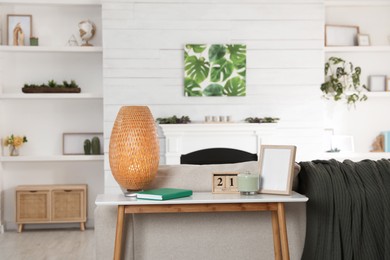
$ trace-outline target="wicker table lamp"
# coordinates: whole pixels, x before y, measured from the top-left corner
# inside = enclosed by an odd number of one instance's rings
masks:
[[[153,117],[148,107],[144,106],[123,106],[119,111],[112,130],[109,147],[109,160],[112,173],[115,179],[121,187],[127,191],[127,195],[143,189],[146,186],[153,180],[157,172],[159,161],[159,144],[157,136],[156,127]]]

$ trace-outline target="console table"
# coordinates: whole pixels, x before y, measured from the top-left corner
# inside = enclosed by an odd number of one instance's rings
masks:
[[[193,196],[178,199],[162,201],[144,200],[139,200],[127,197],[121,194],[102,194],[97,196],[96,205],[110,205],[118,206],[115,243],[114,250],[114,260],[121,259],[124,222],[125,214],[174,213],[205,212],[233,212],[256,211],[271,211],[272,217],[273,240],[274,246],[275,259],[280,260],[289,260],[289,250],[286,225],[284,204],[292,202],[306,202],[308,198],[300,194],[293,192],[292,196],[260,194],[247,196],[236,194],[213,194],[209,192],[194,192]]]

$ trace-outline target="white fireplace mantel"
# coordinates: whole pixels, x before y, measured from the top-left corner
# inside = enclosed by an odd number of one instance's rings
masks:
[[[160,135],[163,147],[161,156],[162,161],[169,165],[176,164],[180,164],[180,156],[198,150],[210,148],[231,148],[259,154],[260,143],[267,143],[267,139],[273,134],[277,126],[275,123],[265,124],[235,123],[193,123],[189,124],[159,124]]]

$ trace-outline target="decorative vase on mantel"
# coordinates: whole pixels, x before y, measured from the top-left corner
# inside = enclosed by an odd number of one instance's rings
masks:
[[[9,145],[9,155],[12,156],[19,156],[19,148],[18,148],[13,145]]]

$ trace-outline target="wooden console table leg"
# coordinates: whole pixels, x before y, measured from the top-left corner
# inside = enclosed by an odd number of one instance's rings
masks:
[[[280,237],[280,233],[278,220],[278,216],[277,211],[271,211],[272,217],[272,222],[273,236],[274,250],[275,260],[281,260],[282,258],[281,252]]]
[[[80,230],[83,231],[85,230],[85,222],[80,222]]]
[[[283,260],[288,260],[290,259],[289,254],[288,240],[287,233],[286,222],[285,215],[284,204],[283,202],[279,202],[278,204],[277,211],[279,226],[280,230],[280,234],[281,244],[282,254]]]
[[[122,247],[123,229],[125,210],[124,212],[125,206],[123,205],[119,205],[118,207],[117,218],[116,231],[116,235],[114,247],[114,260],[120,260],[121,258]]]
[[[18,233],[21,233],[23,229],[23,224],[18,224]]]

